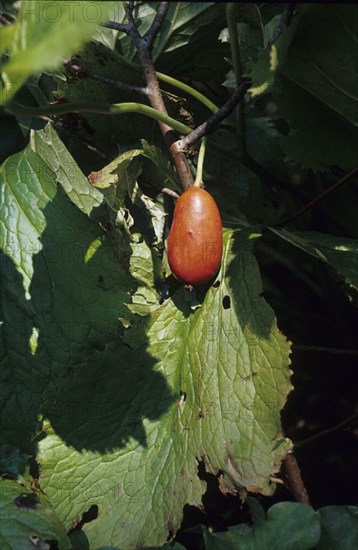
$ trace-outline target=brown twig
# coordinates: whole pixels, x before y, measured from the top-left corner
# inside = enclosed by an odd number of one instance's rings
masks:
[[[251,85],[249,81],[244,81],[232,95],[218,112],[211,116],[209,119],[199,126],[189,134],[174,144],[175,146],[175,151],[183,152],[190,146],[196,143],[203,137],[208,134],[223,120],[233,111],[236,106],[243,98],[246,92]]]
[[[119,23],[112,21],[109,21],[102,23],[101,26],[124,33],[129,34],[130,30],[130,24],[126,23]]]
[[[289,452],[283,462],[283,464],[287,480],[287,484],[294,497],[296,501],[305,504],[310,505],[310,500],[306,488],[302,479],[300,469],[297,462],[296,458],[293,452]]]
[[[152,23],[150,28],[144,36],[143,39],[146,40],[148,50],[151,51],[154,41],[161,27],[168,9],[169,7],[169,2],[161,2],[158,9],[157,14]]]
[[[108,162],[110,162],[112,159],[102,151],[93,145],[78,137],[76,133],[72,133],[72,132],[62,125],[54,121],[51,117],[41,116],[40,118],[51,124],[60,132],[62,132],[69,136],[73,139],[79,142],[80,144],[94,153],[102,159]]]
[[[148,91],[146,87],[142,87],[125,83],[105,77],[82,67],[74,63],[67,61],[64,64],[66,67],[73,71],[77,74],[81,74],[99,82],[104,83],[128,93],[133,93],[146,96],[148,95]]]
[[[275,224],[271,225],[271,227],[280,227],[285,226],[295,220],[304,213],[317,204],[329,194],[337,189],[356,174],[358,173],[358,168],[356,168],[347,174],[337,182],[325,190],[301,208],[295,212],[289,215],[279,222]],[[190,134],[186,137],[188,137],[192,134]]]
[[[148,94],[148,98],[152,107],[162,113],[168,115],[160,89],[159,84],[151,57],[150,50],[162,23],[165,15],[169,7],[169,2],[161,2],[154,20],[146,36],[142,38],[136,26],[133,16],[133,4],[129,2],[125,9],[129,25],[129,33],[137,49],[144,72],[147,85]],[[177,140],[176,134],[166,123],[159,123],[160,128],[169,150],[176,168],[181,184],[185,190],[193,185],[193,177],[187,160],[183,152],[176,153],[172,150],[172,146]]]
[[[11,21],[7,19],[7,17],[2,14],[0,14],[0,23],[2,23],[4,25],[10,25],[11,23]]]
[[[347,426],[351,424],[358,419],[358,413],[355,413],[341,422],[334,426],[330,428],[328,428],[303,440],[299,442],[295,443],[295,447],[301,447],[315,440]]]

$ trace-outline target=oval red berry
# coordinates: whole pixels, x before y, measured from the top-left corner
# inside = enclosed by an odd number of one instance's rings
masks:
[[[219,211],[215,201],[208,192],[200,188],[193,187],[185,191],[178,200],[174,211],[173,222],[168,238],[168,257],[169,265],[173,273],[178,279],[191,286],[196,286],[211,280],[217,272],[221,263],[223,243],[222,238],[222,223]]]

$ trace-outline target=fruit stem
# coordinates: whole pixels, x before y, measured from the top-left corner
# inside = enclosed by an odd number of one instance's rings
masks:
[[[194,187],[202,187],[203,185],[203,168],[205,155],[206,147],[206,137],[204,137],[201,142],[198,159],[197,166],[196,176],[194,184]]]
[[[13,103],[7,106],[7,110],[16,116],[32,117],[36,117],[56,115],[60,115],[72,112],[89,112],[110,115],[118,115],[132,112],[145,115],[158,121],[165,123],[182,134],[186,135],[192,132],[192,128],[180,122],[169,116],[164,114],[153,108],[140,103],[129,103],[110,104],[82,103],[66,103],[51,105],[36,107],[25,106]]]

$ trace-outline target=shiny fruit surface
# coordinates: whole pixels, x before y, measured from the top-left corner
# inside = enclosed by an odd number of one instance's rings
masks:
[[[212,279],[218,270],[221,263],[223,243],[222,238],[222,222],[216,202],[208,192],[201,188],[192,187],[184,192],[178,200],[175,207],[172,226],[168,238],[168,259],[171,270],[178,279],[191,286],[196,286],[204,283]]]

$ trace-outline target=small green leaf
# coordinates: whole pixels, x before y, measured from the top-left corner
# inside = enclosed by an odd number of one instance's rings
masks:
[[[358,241],[354,240],[316,232],[308,232],[298,231],[294,232],[283,229],[278,229],[270,228],[274,233],[288,242],[301,249],[320,260],[328,264],[336,270],[344,279],[347,284],[358,290]]]
[[[53,510],[45,498],[41,493],[34,493],[28,488],[24,487],[13,481],[3,479],[0,483],[0,546],[2,550],[50,550],[49,540],[56,544],[62,550],[71,550],[72,546],[63,527],[60,523]]]
[[[257,511],[254,517],[254,523],[252,527],[247,524],[240,524],[233,527],[229,527],[227,532],[210,532],[205,528],[203,532],[206,550],[248,550],[272,550],[272,548],[290,550],[309,550],[315,547],[319,539],[320,533],[320,523],[317,515],[312,508],[304,504],[289,502],[281,502],[272,506],[268,511],[266,521],[264,517],[264,512],[260,504],[254,498],[248,498],[249,508],[261,509],[259,522],[257,518]]]
[[[13,476],[15,478],[24,473],[30,455],[21,452],[18,448],[5,444],[0,446],[0,475],[4,476],[7,475]]]
[[[333,505],[321,508],[317,513],[320,519],[321,525],[321,536],[316,550],[340,550],[353,549],[358,547],[358,507],[354,506],[338,506]]]
[[[46,70],[53,70],[60,66],[63,60],[79,49],[85,41],[89,40],[99,23],[107,18],[107,11],[102,8],[100,2],[93,2],[91,6],[87,5],[86,10],[82,4],[70,4],[66,1],[52,2],[40,2],[33,0],[23,0],[21,4],[20,12],[14,24],[0,28],[0,40],[2,52],[7,52],[9,59],[1,67],[1,74],[3,85],[1,89],[0,104],[4,104],[14,95],[30,75]]]
[[[252,98],[259,96],[274,86],[275,78],[277,73],[284,65],[286,61],[288,51],[291,43],[295,35],[300,15],[299,13],[293,19],[288,27],[284,28],[282,33],[273,45],[269,49],[267,46],[268,41],[271,37],[274,29],[279,20],[277,15],[268,23],[263,27],[263,39],[264,45],[253,67],[251,76],[252,80],[252,86],[249,91]]]
[[[89,176],[90,183],[102,192],[109,206],[113,211],[115,215],[115,220],[119,227],[123,226],[129,235],[129,229],[134,225],[134,220],[126,203],[127,196],[133,202],[135,201],[138,191],[137,179],[142,169],[142,161],[140,157],[143,152],[139,149],[134,149],[126,152],[119,156],[103,168],[98,172],[92,172]]]
[[[358,69],[355,54],[357,43],[357,11],[355,5],[327,5],[327,9],[322,10],[321,6],[312,4],[300,8],[302,15],[293,41],[289,51],[287,62],[283,69],[284,76],[316,98],[322,103],[354,125],[358,127],[358,112],[357,108],[358,94]]]
[[[150,177],[156,179],[156,188],[160,189],[164,187],[168,187],[177,191],[181,189],[180,183],[176,174],[172,168],[168,157],[161,152],[159,148],[149,144],[146,140],[142,139],[141,142],[143,149],[143,156],[151,161],[151,162],[146,171],[146,166],[144,166],[143,171],[146,176],[148,171],[150,173]]]

